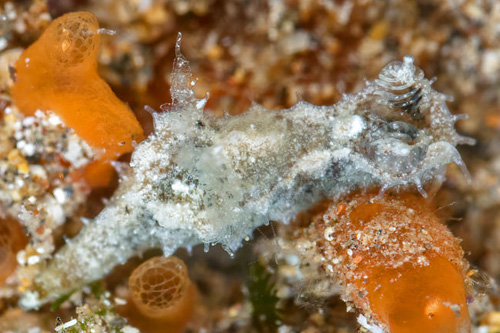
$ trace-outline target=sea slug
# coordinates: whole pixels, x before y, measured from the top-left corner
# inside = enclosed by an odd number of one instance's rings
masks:
[[[161,247],[166,257],[179,248],[204,243],[207,249],[210,244],[220,243],[229,252],[236,250],[255,228],[272,220],[286,223],[298,213],[324,198],[335,200],[358,189],[381,188],[382,192],[389,188],[416,188],[425,195],[425,186],[443,182],[446,165],[453,162],[465,170],[465,166],[455,146],[473,141],[457,134],[453,125],[459,117],[451,115],[446,105],[447,96],[432,90],[431,84],[408,56],[383,68],[378,79],[368,83],[360,92],[345,96],[333,106],[316,106],[302,101],[289,109],[274,112],[256,104],[242,115],[217,119],[203,110],[207,99],[196,99],[192,89],[193,83],[188,61],[180,54],[180,36],[177,45],[171,86],[172,104],[163,107],[163,113],[154,113],[155,132],[135,148],[129,168],[123,165],[120,186],[104,210],[54,256],[53,261],[35,279],[33,289],[25,294],[20,304],[26,308],[36,307],[103,276],[116,265],[149,247]]]

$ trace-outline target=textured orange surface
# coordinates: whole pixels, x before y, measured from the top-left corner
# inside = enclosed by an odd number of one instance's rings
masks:
[[[171,332],[171,333],[184,332],[186,326],[192,315],[197,294],[196,290],[187,273],[187,269],[183,261],[175,257],[153,257],[139,266],[133,271],[129,279],[130,299],[126,306],[117,310],[142,332],[150,333]]]
[[[357,286],[368,291],[367,296],[372,311],[378,315],[379,319],[389,327],[391,332],[470,332],[470,321],[467,306],[462,273],[451,263],[445,258],[436,256],[431,258],[428,266],[421,266],[407,263],[396,269],[387,269],[378,267],[366,270],[371,277],[362,286],[360,282]]]
[[[377,198],[373,195],[358,195],[337,206],[332,206],[325,216],[325,222],[316,226],[328,239],[319,244],[325,257],[336,263],[331,269],[343,282],[346,287],[347,298],[366,316],[370,317],[393,333],[422,332],[470,332],[470,320],[466,302],[465,267],[462,251],[458,241],[436,216],[434,207],[421,197],[410,194],[399,196],[386,195],[382,198]],[[343,207],[339,214],[339,206]]]
[[[356,229],[361,230],[378,217],[391,216],[393,223],[406,224],[409,218],[413,218],[412,223],[408,223],[400,232],[393,235],[393,240],[400,244],[401,255],[405,254],[404,247],[405,243],[417,247],[426,245],[409,237],[412,233],[424,230],[431,236],[428,243],[444,249],[444,253],[436,253],[431,248],[421,254],[421,258],[429,262],[425,264],[418,263],[416,258],[397,267],[393,264],[385,265],[382,258],[383,254],[372,253],[372,260],[362,262],[354,269],[358,274],[369,277],[353,280],[361,292],[365,294],[371,311],[394,333],[427,332],[470,332],[470,320],[467,306],[463,272],[455,263],[462,261],[462,252],[456,245],[457,241],[435,215],[433,208],[422,197],[407,195],[399,199],[392,199],[401,201],[403,205],[392,205],[390,199],[385,198],[377,202],[367,202],[354,209],[350,214],[350,218]],[[416,213],[410,215],[409,209]],[[449,258],[444,257],[445,252]]]
[[[65,15],[53,21],[38,40],[25,50],[15,65],[16,81],[13,87],[12,95],[17,106],[25,115],[32,115],[38,110],[46,111],[50,110],[60,116],[66,125],[71,128],[91,146],[99,152],[101,161],[116,160],[120,155],[133,151],[133,141],[140,142],[143,138],[143,131],[134,115],[127,105],[118,99],[106,82],[99,77],[97,70],[97,60],[100,42],[99,25],[95,16],[87,12],[73,12]],[[109,167],[105,163],[100,165],[103,171],[103,176],[94,169],[90,181],[96,184],[105,183],[109,175]]]

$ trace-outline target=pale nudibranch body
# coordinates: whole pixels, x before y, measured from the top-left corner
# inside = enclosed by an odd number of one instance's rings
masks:
[[[180,247],[189,247],[202,243],[206,245],[221,243],[228,252],[236,250],[255,228],[272,220],[286,223],[298,213],[324,198],[337,199],[356,190],[378,187],[384,191],[389,188],[416,188],[424,195],[426,186],[438,186],[443,181],[447,164],[454,163],[465,170],[465,166],[455,146],[472,141],[457,134],[453,125],[458,118],[450,113],[446,105],[447,97],[435,91],[411,57],[388,64],[375,81],[370,82],[358,93],[346,95],[333,106],[316,106],[302,101],[289,109],[273,111],[256,104],[242,115],[217,119],[203,110],[207,99],[195,99],[192,87],[193,83],[188,61],[180,54],[180,37],[177,45],[171,87],[172,103],[165,107],[162,113],[154,113],[155,132],[136,147],[129,166],[122,167],[120,186],[103,211],[57,253],[51,263],[35,279],[34,288],[25,294],[21,301],[23,307],[32,308],[58,297],[106,274],[116,265],[150,247],[161,247],[167,257]]]

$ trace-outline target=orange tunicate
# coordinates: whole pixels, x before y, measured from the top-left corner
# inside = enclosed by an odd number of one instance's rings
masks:
[[[13,87],[12,95],[16,105],[25,115],[33,115],[37,110],[52,111],[60,117],[66,125],[72,129],[99,153],[99,160],[86,177],[90,185],[98,186],[106,184],[110,177],[110,166],[108,162],[116,159],[121,155],[132,151],[134,142],[143,140],[143,132],[141,127],[130,108],[116,97],[107,83],[99,77],[97,69],[97,60],[101,37],[97,18],[90,12],[73,12],[60,17],[52,22],[37,41],[25,50],[15,65],[15,83]]]
[[[192,316],[196,294],[196,288],[190,280],[187,273],[187,269],[183,261],[175,257],[155,257],[145,262],[136,268],[132,273],[129,279],[130,296],[131,304],[135,309],[130,308],[122,314],[129,318],[130,322],[145,332],[183,332],[188,322]]]
[[[21,227],[17,221],[10,219],[0,220],[0,285],[3,285],[8,277],[12,274],[17,266],[16,254],[26,245],[27,239],[23,232]]]
[[[380,320],[390,327],[390,332],[470,332],[470,327],[468,310],[467,308],[463,274],[446,258],[436,256],[429,258],[428,265],[422,266],[406,263],[399,268],[386,270],[381,268],[377,269],[367,270],[373,278],[364,285],[357,284],[359,289],[366,290],[366,295],[372,311],[377,314]]]
[[[465,273],[468,265],[463,258],[463,252],[457,240],[435,214],[435,209],[424,199],[411,193],[398,196],[386,195],[382,198],[365,194],[354,196],[342,203],[346,205],[345,213],[337,215],[337,205],[333,205],[313,226],[321,240],[317,243],[325,259],[325,270],[341,280],[345,288],[345,298],[354,305],[363,315],[391,333],[416,332],[470,332],[470,321],[466,299]]]

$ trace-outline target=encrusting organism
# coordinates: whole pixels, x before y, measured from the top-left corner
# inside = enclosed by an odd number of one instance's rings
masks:
[[[15,83],[11,93],[16,105],[25,115],[34,115],[37,110],[52,111],[60,117],[66,126],[70,127],[94,149],[100,160],[87,167],[86,180],[92,186],[106,185],[110,178],[111,167],[108,161],[114,161],[121,155],[132,151],[134,142],[140,142],[143,137],[142,129],[131,110],[117,98],[105,81],[100,78],[97,71],[97,59],[101,37],[97,18],[91,12],[77,12],[67,14],[54,20],[37,41],[25,50],[15,65]]]
[[[369,193],[349,196],[331,204],[327,210],[313,218],[311,224],[294,241],[306,240],[315,244],[314,249],[321,257],[320,261],[324,271],[332,279],[340,280],[344,286],[343,299],[361,311],[358,321],[368,327],[380,327],[378,331],[403,332],[470,332],[470,322],[466,299],[467,293],[467,274],[468,265],[464,258],[459,242],[439,219],[430,203],[421,197],[410,193],[398,195],[389,193],[380,198],[377,194]]]
[[[104,210],[54,256],[53,261],[35,278],[33,289],[24,295],[21,305],[27,308],[34,307],[99,278],[130,257],[150,247],[161,247],[167,257],[180,247],[190,247],[203,242],[206,246],[220,242],[228,252],[236,250],[255,228],[272,220],[287,222],[299,212],[324,198],[338,199],[357,189],[379,187],[382,193],[389,188],[416,188],[425,195],[425,186],[439,184],[444,180],[446,166],[452,162],[466,169],[455,145],[473,142],[457,134],[453,126],[458,117],[451,115],[446,105],[446,96],[433,90],[429,81],[421,76],[411,57],[405,57],[403,62],[392,62],[382,70],[381,78],[392,77],[405,85],[418,80],[420,98],[411,105],[412,114],[386,96],[386,89],[377,82],[369,82],[361,92],[343,97],[337,104],[330,106],[315,106],[302,101],[288,110],[272,111],[256,104],[242,115],[217,119],[203,111],[207,98],[196,100],[192,88],[193,82],[187,60],[180,54],[180,37],[177,46],[171,86],[172,104],[163,107],[163,113],[154,113],[155,132],[135,148],[129,168],[123,168],[119,187]]]
[[[18,222],[12,219],[0,219],[0,286],[4,284],[6,279],[12,274],[17,266],[16,253],[25,247],[27,242],[27,238]]]
[[[130,292],[129,301],[123,310],[117,309],[133,324],[145,332],[184,332],[186,324],[192,317],[196,295],[196,290],[187,273],[187,269],[183,261],[176,257],[161,257],[150,258],[134,270],[129,278],[129,286]]]

